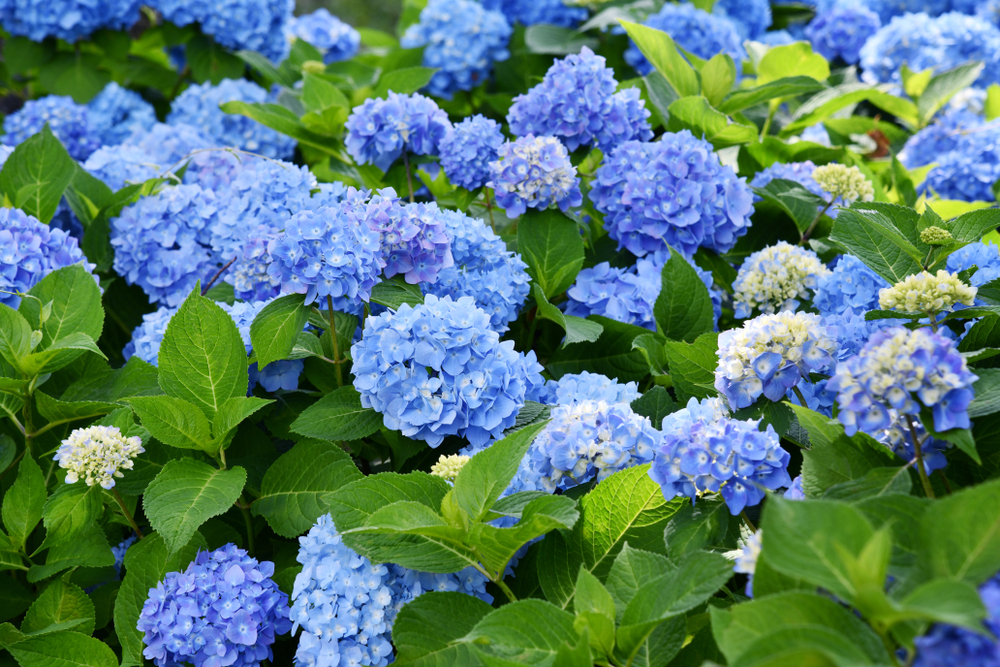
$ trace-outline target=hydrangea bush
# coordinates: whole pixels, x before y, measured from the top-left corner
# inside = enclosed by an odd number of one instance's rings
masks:
[[[819,0],[801,5],[738,1],[615,4],[594,0],[443,0],[370,9],[371,25],[322,9],[294,16],[291,1],[0,2],[4,74],[0,88],[0,494],[0,663],[28,667],[154,665],[158,667],[468,665],[636,666],[871,665],[875,667],[1000,665],[1000,429],[1000,219],[996,183],[1000,177],[1000,32],[996,2],[929,0]]]

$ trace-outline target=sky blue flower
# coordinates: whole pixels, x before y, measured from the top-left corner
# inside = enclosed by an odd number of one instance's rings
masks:
[[[584,371],[578,374],[567,374],[556,380],[548,380],[545,385],[546,395],[542,402],[554,405],[569,405],[589,400],[596,401],[603,401],[609,404],[630,403],[640,396],[635,382],[620,383],[603,375]]]
[[[571,153],[583,145],[593,145],[606,153],[620,143],[631,140],[648,141],[653,136],[648,120],[651,114],[639,96],[639,90],[632,87],[616,92],[618,85],[612,69],[606,66],[605,58],[595,54],[585,45],[579,54],[572,54],[555,61],[546,73],[542,82],[515,98],[507,114],[511,132],[516,136],[539,135],[559,137]]]
[[[992,184],[1000,178],[1000,124],[987,124],[971,130],[960,135],[954,150],[940,155],[933,161],[938,164],[931,169],[919,191],[936,194],[941,198],[965,201],[993,201]]]
[[[409,26],[399,42],[404,49],[424,47],[422,64],[437,69],[426,88],[433,95],[450,100],[456,91],[468,91],[489,80],[494,63],[506,60],[511,55],[507,49],[512,30],[502,12],[486,9],[476,0],[430,0],[420,13],[418,22]]]
[[[178,162],[192,151],[213,147],[216,143],[196,128],[182,123],[171,125],[156,123],[150,128],[136,132],[116,146],[104,146],[93,152],[83,165],[84,169],[101,180],[113,190],[118,190],[130,183],[139,183],[165,173],[172,168],[176,171],[183,164]]]
[[[772,14],[769,0],[716,0],[712,7],[712,13],[729,19],[733,24],[743,40],[760,40],[772,23]]]
[[[82,161],[87,159],[101,144],[101,133],[91,125],[87,107],[76,103],[70,97],[50,95],[36,100],[28,100],[21,109],[5,117],[3,121],[4,134],[0,139],[5,145],[16,146],[39,132],[47,122],[51,131],[63,144],[73,159]]]
[[[368,98],[362,105],[355,107],[344,125],[347,131],[345,142],[348,153],[360,164],[373,164],[385,171],[405,150],[416,155],[437,155],[440,143],[451,126],[446,113],[440,109],[434,101],[420,94],[402,95],[390,91],[385,98]]]
[[[194,23],[199,23],[202,32],[210,36],[219,44],[233,51],[245,49],[260,52],[276,64],[281,61],[289,54],[289,43],[286,37],[288,24],[292,18],[294,0],[216,0],[212,2],[193,2],[189,0],[151,0],[150,5],[161,13],[165,19],[178,26],[184,26]]]
[[[960,665],[964,667],[992,667],[1000,662],[1000,644],[994,638],[955,626],[935,623],[926,634],[915,639],[917,651],[914,667],[943,667]],[[979,595],[986,610],[986,617],[983,621],[984,631],[991,633],[994,637],[1000,634],[1000,574],[996,574],[978,588]]]
[[[289,31],[291,35],[312,45],[322,52],[325,64],[351,59],[357,54],[361,40],[360,33],[354,28],[329,12],[326,8],[321,7],[311,13],[292,18],[289,23]]]
[[[856,64],[860,56],[860,50],[865,43],[881,26],[879,15],[859,3],[835,7],[823,13],[818,14],[805,28],[805,33],[812,43],[815,52],[830,60],[840,57],[849,64]]]
[[[511,24],[518,23],[524,26],[528,26],[540,23],[550,24],[562,27],[573,27],[587,19],[588,13],[585,8],[568,6],[561,0],[485,0],[483,5],[488,9],[501,11]]]
[[[818,277],[813,303],[822,316],[835,316],[843,314],[849,310],[861,312],[878,308],[879,291],[890,286],[887,281],[869,268],[860,260],[852,255],[841,255],[832,271]]]
[[[446,220],[451,213],[439,208],[435,202],[425,203],[398,204],[393,188],[384,188],[363,207],[355,205],[367,225],[379,234],[385,277],[390,278],[398,274],[404,276],[407,283],[414,284],[436,281],[439,272],[454,266],[450,238],[446,231]]]
[[[554,137],[537,137],[530,134],[503,144],[499,149],[497,161],[490,163],[490,181],[487,185],[493,188],[497,205],[504,209],[508,217],[517,217],[524,214],[528,208],[543,210],[556,203],[562,211],[583,204],[576,168],[572,165],[566,148]]]
[[[932,123],[910,136],[898,156],[901,162],[910,170],[938,161],[942,155],[958,149],[963,136],[974,130],[977,135],[986,130],[981,115],[962,109],[946,111],[937,115]]]
[[[35,0],[4,0],[0,5],[0,25],[13,36],[24,36],[38,43],[48,37],[57,37],[72,43],[89,36],[98,29],[125,30],[139,20],[141,3],[137,0],[104,0],[100,3],[86,0],[53,0],[40,3]]]
[[[159,350],[168,324],[173,315],[178,310],[180,306],[161,306],[156,310],[142,315],[142,322],[133,330],[131,339],[126,345],[122,353],[126,361],[135,356],[150,364],[157,366]]]
[[[786,30],[782,29],[783,30],[768,31],[759,36],[757,41],[773,47],[790,44],[798,40]]]
[[[146,132],[157,122],[153,106],[147,102],[136,92],[122,87],[112,81],[95,97],[87,105],[91,131],[96,133],[103,147],[120,144],[136,132]]]
[[[160,667],[189,663],[195,667],[214,667],[218,666],[255,667],[263,661],[274,659],[271,647],[276,637],[290,630],[288,598],[273,581],[274,563],[267,561],[259,562],[231,543],[215,551],[201,551],[183,573],[171,572],[150,591],[139,618],[138,630],[144,633],[144,657]]]
[[[883,24],[888,23],[893,17],[916,13],[924,13],[936,17],[950,11],[960,11],[957,6],[969,0],[870,0],[866,2],[870,9],[878,13]],[[843,4],[848,0],[827,0],[827,4]],[[862,0],[849,0],[853,3]]]
[[[476,114],[453,126],[440,142],[440,164],[451,183],[468,190],[473,190],[483,186],[489,178],[489,164],[497,159],[498,151],[505,140],[499,125],[495,121]]]
[[[741,68],[741,62],[747,57],[739,31],[733,22],[721,14],[710,14],[687,3],[675,4],[668,2],[656,13],[650,15],[643,25],[666,32],[681,47],[702,59],[708,59],[719,53],[728,54],[735,60],[738,73]],[[624,54],[625,61],[643,75],[648,74],[653,68],[631,40]]]
[[[980,241],[965,246],[948,256],[946,265],[949,272],[958,273],[976,265],[977,270],[968,281],[971,285],[978,288],[1000,277],[1000,247],[991,243],[987,243]]]
[[[604,227],[618,244],[638,256],[667,251],[669,245],[690,258],[701,246],[723,253],[729,251],[750,226],[753,209],[753,194],[743,178],[738,178],[731,167],[723,165],[710,144],[684,130],[677,133],[665,133],[660,140],[652,143],[626,142],[613,151],[598,170],[589,197],[599,211],[605,215]]]

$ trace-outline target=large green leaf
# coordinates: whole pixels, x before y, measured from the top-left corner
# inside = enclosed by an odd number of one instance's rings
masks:
[[[10,204],[46,223],[52,219],[64,191],[72,179],[77,166],[60,141],[52,133],[47,124],[41,131],[19,144],[8,158],[0,171],[0,191]]]
[[[79,535],[88,528],[96,525],[103,509],[103,503],[100,486],[89,487],[82,482],[74,484],[63,484],[45,501],[42,511],[42,520],[46,530],[46,537],[38,551],[56,544],[64,544],[72,542]]]
[[[632,40],[656,71],[660,73],[680,96],[699,95],[700,87],[696,72],[678,51],[671,37],[665,32],[642,25],[621,20],[621,25]]]
[[[518,250],[527,264],[529,274],[548,299],[563,292],[570,287],[583,266],[584,256],[584,242],[576,222],[556,210],[532,210],[523,214],[518,223]]]
[[[942,107],[958,92],[974,84],[983,69],[983,62],[969,62],[936,74],[929,81],[917,100],[917,106],[920,125],[925,126]]]
[[[230,101],[219,106],[227,113],[243,115],[293,138],[300,143],[332,156],[337,159],[343,161],[344,157],[333,140],[316,133],[306,128],[298,116],[278,104],[250,103],[239,101]]]
[[[770,100],[785,97],[796,97],[803,94],[814,93],[825,89],[824,85],[810,76],[799,75],[792,77],[786,77],[752,88],[735,91],[726,98],[717,108],[724,113],[731,114]]]
[[[521,547],[553,530],[567,530],[572,528],[580,517],[574,500],[566,496],[556,496],[546,495],[532,500],[523,508],[519,521],[511,528],[499,528],[486,524],[474,524],[465,542],[473,546],[482,563],[491,571],[502,574],[509,562]]]
[[[449,664],[473,667],[479,663],[469,645],[459,640],[476,626],[475,625],[492,611],[490,605],[475,597],[457,591],[449,592],[431,592],[424,594],[406,604],[397,616],[392,626],[392,642],[396,650],[395,664],[400,666],[427,667],[442,667]]]
[[[669,339],[693,343],[700,335],[712,331],[714,325],[712,301],[708,289],[692,266],[675,250],[671,248],[671,256],[662,269],[662,283],[660,292],[654,304],[653,312],[658,332]]]
[[[103,531],[95,525],[91,524],[82,529],[72,541],[57,543],[48,549],[44,564],[31,566],[27,576],[29,583],[38,582],[68,568],[83,567],[106,567],[114,564],[114,556]]]
[[[267,304],[255,318],[250,327],[250,336],[259,369],[263,369],[270,363],[288,358],[299,335],[305,327],[310,310],[304,304],[304,294],[290,294],[275,299]]]
[[[388,280],[382,280],[373,287],[371,295],[371,302],[383,305],[393,310],[398,310],[401,305],[405,303],[415,306],[423,303],[423,295],[419,285],[412,285],[406,282],[403,276],[398,275]]]
[[[19,359],[30,353],[32,330],[27,320],[17,311],[4,304],[0,304],[0,356],[15,368],[19,367]]]
[[[811,45],[807,42],[795,42],[791,44],[777,46],[769,49],[757,66],[757,83],[761,85],[766,84],[790,77],[805,76],[821,82],[826,80],[830,75],[830,68],[825,58],[818,54],[813,53]]]
[[[106,643],[78,632],[64,630],[36,636],[29,636],[7,647],[10,652],[21,667],[117,667],[118,661],[114,653]]]
[[[415,93],[428,84],[433,76],[438,70],[434,68],[417,66],[397,69],[380,74],[373,96],[378,97],[386,97],[389,91],[407,95]]]
[[[93,602],[79,586],[56,579],[41,593],[28,610],[20,630],[26,634],[42,630],[52,625],[77,621],[74,631],[89,635],[93,632],[95,623],[95,611]]]
[[[118,404],[98,401],[63,401],[55,399],[38,390],[34,395],[38,412],[51,424],[56,424],[84,419],[90,419],[110,413],[123,406]]]
[[[733,549],[741,534],[740,517],[732,515],[723,498],[709,498],[701,499],[695,504],[684,502],[666,524],[664,535],[668,555],[675,558],[701,549],[714,548]]]
[[[382,416],[372,408],[362,407],[360,394],[352,385],[346,385],[324,396],[318,401],[301,412],[291,426],[292,432],[308,437],[335,441],[356,440],[366,437],[379,430],[383,421]]]
[[[862,261],[891,284],[895,284],[911,274],[918,273],[921,269],[919,252],[913,244],[908,241],[888,217],[874,210],[847,209],[839,212],[829,239],[838,243]]]
[[[67,366],[86,352],[92,352],[106,359],[94,339],[84,333],[72,333],[57,341],[46,349],[34,352],[21,359],[20,364],[21,371],[30,376],[53,372]]]
[[[573,615],[541,600],[520,600],[495,610],[478,622],[475,626],[463,639],[487,657],[495,656],[512,662],[504,664],[549,664],[564,643],[576,643],[577,634],[573,625]]]
[[[593,342],[597,340],[603,331],[603,327],[599,323],[579,317],[565,314],[547,300],[544,293],[538,283],[533,283],[532,290],[537,306],[536,317],[552,321],[559,325],[566,333],[563,345],[567,345],[579,342]]]
[[[1000,570],[1000,481],[994,480],[981,485],[963,489],[932,504],[921,518],[918,546],[918,564],[924,576],[966,581],[977,586]]]
[[[547,368],[556,378],[568,373],[579,373],[585,371],[600,373],[616,379],[620,382],[637,381],[647,376],[649,367],[641,352],[633,348],[633,341],[638,337],[650,333],[647,329],[594,315],[588,319],[603,326],[603,331],[595,343],[582,342],[559,349],[550,359]]]
[[[46,488],[42,472],[32,456],[23,456],[18,467],[17,478],[5,494],[0,512],[5,527],[13,545],[18,549],[24,546],[28,537],[42,518],[47,495]]]
[[[718,364],[718,358],[716,352],[718,348],[718,334],[714,332],[701,334],[692,344],[681,341],[667,341],[664,347],[664,352],[668,361],[670,374],[678,399],[685,404],[692,396],[699,399],[716,396],[717,392],[714,387],[715,371]]]
[[[801,235],[807,231],[817,216],[818,210],[825,206],[825,202],[819,197],[804,188],[801,184],[784,179],[774,179],[765,186],[760,188],[754,188],[754,192],[764,200],[775,205],[787,214],[795,224]]]
[[[148,430],[153,437],[167,445],[184,449],[196,449],[208,452],[211,448],[212,438],[210,424],[199,407],[186,400],[169,396],[161,395],[157,396],[130,398],[128,402],[142,422],[142,426]]]
[[[93,275],[79,263],[51,272],[28,292],[39,300],[23,299],[19,310],[32,324],[37,323],[39,305],[51,303],[50,314],[41,325],[42,339],[38,349],[43,350],[73,334],[84,334],[94,340],[99,339],[103,330],[104,311],[101,305],[101,292]]]
[[[195,80],[200,83],[208,82],[217,85],[224,79],[237,79],[241,78],[245,68],[244,62],[218,44],[208,35],[198,34],[186,44],[185,53],[187,63]]]
[[[749,143],[758,138],[757,130],[752,126],[731,121],[726,115],[714,109],[706,98],[698,95],[681,98],[671,104],[669,110],[668,130],[674,132],[686,129],[708,141],[717,149]]]

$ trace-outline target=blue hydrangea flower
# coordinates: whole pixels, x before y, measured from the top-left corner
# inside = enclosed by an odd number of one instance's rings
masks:
[[[991,123],[961,134],[954,149],[935,158],[936,166],[931,169],[919,191],[936,194],[939,198],[966,201],[993,201],[992,184],[1000,178],[1000,126]]]
[[[136,535],[133,534],[123,540],[117,545],[111,549],[115,559],[114,566],[117,573],[120,578],[125,556],[131,545],[135,543],[136,539]]]
[[[524,26],[529,26],[540,23],[550,24],[566,28],[573,27],[587,19],[588,13],[585,8],[569,6],[561,0],[486,0],[483,4],[487,9],[501,11],[506,17],[510,24],[519,23]]]
[[[424,47],[422,65],[437,69],[426,88],[433,95],[449,99],[459,90],[469,91],[489,79],[494,63],[506,60],[510,55],[507,47],[512,33],[511,27],[502,13],[484,8],[482,4],[473,0],[430,0],[420,14],[418,22],[408,27],[400,42],[403,48]]]
[[[499,336],[490,326],[490,318],[469,296],[456,299],[426,295],[424,304],[413,307],[405,303],[394,313],[390,311],[366,320],[361,341],[352,346],[354,385],[361,395],[362,405],[382,413],[385,426],[411,438],[425,440],[432,447],[437,447],[447,435],[460,435],[474,445],[484,444],[513,425],[531,383],[541,384],[541,378],[529,379],[529,372],[537,376],[524,356],[514,350],[513,341],[500,341]]]
[[[747,507],[758,505],[765,498],[765,489],[775,490],[792,484],[786,468],[791,457],[780,445],[780,438],[769,423],[765,431],[759,430],[757,420],[739,421],[723,415],[716,404],[709,400],[700,402],[693,397],[685,408],[666,417],[663,426],[663,441],[656,451],[649,475],[660,486],[666,499],[683,496],[696,500],[698,494],[708,492],[720,493],[732,514],[737,515]]]
[[[268,271],[272,258],[268,252],[268,245],[277,234],[274,229],[266,225],[258,225],[258,227],[247,232],[248,236],[236,260],[222,278],[233,286],[235,298],[248,301],[268,300],[281,294],[281,275],[273,276]]]
[[[652,252],[667,252],[669,246],[690,257],[702,246],[720,253],[728,252],[747,231],[754,208],[752,192],[744,179],[738,178],[731,167],[723,165],[710,144],[684,130],[677,133],[666,133],[654,143],[626,142],[615,149],[598,170],[589,197],[599,211],[605,215],[604,227],[620,246],[640,257]]]
[[[759,36],[757,40],[758,41],[772,47],[785,45],[793,43],[798,40],[790,33],[786,30],[782,29],[783,30],[768,31]]]
[[[13,36],[24,36],[38,43],[49,37],[56,37],[72,43],[89,36],[98,29],[125,30],[139,20],[142,2],[135,0],[104,0],[100,3],[86,0],[52,0],[41,4],[35,0],[4,0],[0,5],[0,25]]]
[[[876,332],[856,356],[838,364],[835,373],[828,383],[828,389],[838,392],[839,418],[849,436],[860,431],[875,433],[890,428],[898,416],[906,415],[919,419],[921,406],[932,410],[935,430],[940,432],[955,428],[969,428],[968,407],[974,396],[971,384],[979,378],[969,370],[965,358],[956,350],[954,342],[925,328],[912,331],[903,327],[892,327]]]
[[[990,243],[985,243],[980,241],[963,247],[948,256],[946,265],[949,272],[957,274],[976,265],[977,270],[968,281],[971,285],[978,288],[1000,277],[1000,247]]]
[[[494,121],[477,114],[453,126],[440,142],[440,164],[452,184],[470,190],[483,186],[489,178],[489,164],[497,159],[498,150],[505,141],[499,125]]]
[[[423,292],[441,297],[449,296],[455,299],[465,296],[473,297],[477,306],[489,314],[492,328],[499,333],[507,332],[509,323],[516,318],[529,292],[529,278],[526,265],[518,254],[507,250],[506,244],[482,220],[469,217],[457,211],[441,210],[438,217],[444,224],[444,230],[450,241],[454,265],[441,269],[433,283],[422,283]]]
[[[143,315],[141,324],[133,330],[131,340],[126,344],[122,354],[126,361],[134,356],[154,366],[158,366],[158,355],[167,326],[171,318],[178,310],[180,306],[160,306],[157,310]]]
[[[3,121],[4,134],[0,139],[5,145],[16,146],[41,131],[47,122],[51,131],[62,143],[73,159],[84,161],[102,144],[100,132],[90,126],[90,117],[87,107],[77,104],[70,97],[50,95],[39,99],[27,101],[21,109],[5,117]]]
[[[233,51],[245,49],[260,52],[276,64],[286,58],[289,52],[289,43],[286,37],[288,24],[292,17],[294,0],[217,0],[213,2],[192,2],[188,0],[153,0],[150,4],[162,14],[165,20],[179,26],[199,23],[203,33],[210,36],[219,44]]]
[[[368,98],[361,106],[355,107],[345,124],[347,132],[345,144],[349,154],[360,164],[373,164],[385,171],[405,150],[418,155],[438,155],[439,145],[451,126],[446,113],[439,108],[434,101],[419,94],[403,95],[390,91],[385,98]]]
[[[869,39],[860,51],[860,64],[864,71],[863,79],[868,82],[900,82],[900,69],[905,62],[912,71],[920,71],[929,68],[942,71],[973,60],[986,63],[976,85],[985,86],[1000,81],[1000,29],[978,18],[955,12],[934,18],[924,13],[907,14],[893,18]]]
[[[916,13],[924,13],[930,16],[935,17],[950,11],[959,11],[954,5],[963,3],[968,0],[873,0],[869,3],[872,10],[879,14],[883,24],[888,23],[893,17]],[[846,0],[833,0],[829,4],[842,4]],[[827,11],[830,7],[826,7],[823,11]],[[852,0],[853,3],[861,0]]]
[[[231,543],[215,551],[201,551],[183,573],[171,572],[150,591],[138,621],[138,630],[144,633],[144,657],[159,667],[188,663],[198,667],[229,665],[236,667],[255,667],[265,660],[274,660],[271,647],[277,636],[290,631],[288,598],[273,581],[274,563],[267,561],[259,562]]]
[[[576,169],[571,163],[565,146],[553,137],[538,137],[531,134],[503,144],[499,149],[497,161],[490,163],[490,181],[486,184],[494,189],[497,205],[504,209],[508,217],[517,217],[524,214],[527,208],[544,209],[555,203],[564,211],[583,203]]]
[[[978,588],[979,596],[986,610],[986,617],[983,621],[983,629],[994,636],[990,637],[961,627],[942,624],[934,624],[926,634],[915,639],[917,651],[914,667],[945,667],[961,665],[963,667],[992,667],[1000,662],[1000,643],[993,638],[1000,633],[1000,574],[996,574]]]
[[[171,125],[182,123],[199,128],[219,146],[231,146],[270,158],[286,159],[292,156],[295,148],[295,140],[242,115],[226,113],[220,108],[221,104],[232,101],[241,101],[249,103],[260,103],[273,101],[267,91],[251,81],[225,79],[217,85],[207,82],[189,87],[174,100],[167,121]]]
[[[833,366],[837,352],[836,327],[828,326],[818,315],[801,312],[795,313],[782,312],[774,314],[762,315],[745,322],[742,328],[728,330],[720,334],[718,352],[719,361],[715,374],[715,388],[727,398],[733,410],[749,407],[762,395],[773,401],[783,400],[787,392],[814,372],[823,373]]]
[[[802,485],[803,483],[803,479],[801,475],[799,475],[792,479],[792,483],[784,493],[783,498],[790,500],[805,500],[806,498]]]
[[[630,403],[640,396],[635,382],[619,383],[615,380],[600,374],[584,371],[578,374],[568,374],[561,377],[558,381],[552,379],[545,384],[546,396],[542,402],[554,405],[569,405],[586,401],[602,401],[612,405],[620,403]]]
[[[737,573],[747,574],[748,578],[745,590],[747,597],[753,598],[753,581],[756,567],[762,547],[762,532],[758,530],[746,536],[745,541],[737,552],[734,564],[733,571]],[[742,525],[741,531],[745,529]]]
[[[747,57],[739,31],[732,21],[720,14],[710,14],[687,3],[675,4],[668,2],[656,13],[647,18],[644,25],[667,33],[680,46],[699,58],[708,59],[719,53],[725,53],[732,57],[739,72],[743,60]],[[643,75],[647,74],[653,69],[651,65],[631,40],[624,54],[625,61]]]
[[[409,284],[435,283],[439,272],[454,266],[450,238],[446,231],[446,220],[450,213],[438,208],[436,202],[398,205],[392,188],[385,188],[365,206],[363,217],[370,228],[379,234],[386,279],[401,274]]]
[[[850,4],[837,6],[816,16],[805,29],[805,33],[812,43],[814,51],[831,61],[838,57],[850,64],[856,64],[860,57],[860,50],[867,40],[882,26],[878,14],[860,4]]]
[[[308,43],[322,52],[325,64],[351,59],[357,54],[361,40],[360,33],[354,28],[333,15],[325,8],[320,7],[311,13],[292,18],[289,24],[289,31],[291,35]]]
[[[769,0],[716,0],[712,7],[712,13],[729,19],[733,23],[742,40],[760,40],[772,23],[772,12]]]
[[[26,292],[54,270],[82,262],[87,271],[92,271],[96,266],[87,262],[76,239],[60,229],[52,228],[19,209],[0,207],[0,303],[16,309],[22,299],[13,292]]]
[[[875,435],[878,441],[885,445],[904,461],[914,462],[916,457],[909,425],[904,418],[897,416],[889,428]],[[916,421],[914,425],[916,432],[916,439],[920,442],[924,467],[928,475],[936,470],[945,468],[948,464],[944,452],[953,445],[949,442],[930,437],[923,425]]]
[[[901,162],[910,170],[938,161],[943,154],[951,152],[959,148],[962,137],[974,130],[976,134],[989,131],[984,125],[982,116],[963,109],[947,111],[936,116],[931,124],[918,131],[909,138],[898,156]]]
[[[836,316],[844,314],[848,311],[864,311],[878,309],[879,290],[890,286],[887,281],[869,268],[860,260],[852,255],[842,255],[831,272],[818,276],[813,303],[822,316]]]
[[[525,491],[543,491],[550,494],[558,490],[564,491],[595,479],[600,481],[620,470],[650,462],[655,449],[661,444],[662,436],[652,425],[649,418],[636,414],[627,403],[610,404],[600,400],[587,400],[566,405],[559,405],[552,409],[551,421],[532,443],[506,493]]]
[[[136,92],[121,87],[116,82],[111,82],[94,98],[88,104],[90,129],[97,134],[102,145],[107,146],[120,144],[134,133],[147,131],[157,122],[154,108]]]
[[[304,368],[303,360],[280,360],[269,364],[261,371],[256,361],[249,366],[249,379],[250,387],[259,384],[265,391],[272,392],[280,390],[293,391],[298,388],[298,379]],[[221,303],[217,304],[230,315],[236,325],[244,344],[248,355],[252,353],[252,347],[250,335],[250,326],[262,309],[268,304],[264,300],[251,303],[237,302],[232,305]]]
[[[755,309],[767,314],[782,310],[795,311],[803,300],[811,298],[811,291],[816,289],[820,279],[830,273],[814,251],[782,241],[749,255],[740,267],[733,285],[734,312],[738,319],[748,318]]]
[[[653,136],[648,120],[651,114],[641,99],[637,88],[627,88],[618,92],[613,70],[605,65],[605,58],[594,54],[588,47],[583,47],[579,54],[572,54],[560,60],[556,60],[546,73],[542,82],[515,98],[507,115],[511,132],[517,136],[534,135],[554,136],[560,138],[571,153],[582,145],[594,145],[606,153],[620,143],[631,140],[648,141]]]
[[[344,544],[329,514],[320,517],[308,534],[299,538],[300,546],[297,560],[303,567],[294,582],[291,615],[293,635],[301,628],[295,659],[298,665],[317,667],[328,665],[362,665],[385,666],[393,660],[393,648],[390,642],[393,623],[399,611],[407,602],[428,591],[460,591],[491,603],[494,599],[485,590],[486,578],[472,567],[453,574],[434,574],[416,571],[389,563],[376,565]]]
[[[119,145],[102,147],[92,154],[83,165],[87,171],[104,182],[113,190],[118,190],[128,183],[139,183],[162,174],[172,168],[179,169],[183,158],[194,151],[215,146],[215,142],[196,128],[182,123],[171,125],[157,123],[148,129],[136,131]]]

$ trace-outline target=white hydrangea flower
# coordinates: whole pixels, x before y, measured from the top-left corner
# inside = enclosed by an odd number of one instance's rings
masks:
[[[783,241],[750,255],[741,266],[734,284],[735,315],[739,318],[748,318],[755,308],[765,313],[796,310],[801,300],[810,298],[810,290],[816,288],[818,279],[832,273],[813,251]]]
[[[915,313],[935,313],[952,311],[957,303],[968,306],[973,305],[977,292],[977,288],[964,283],[956,275],[940,269],[935,275],[925,271],[918,274],[911,275],[891,287],[880,290],[879,297],[879,306],[884,309]]]
[[[815,168],[813,175],[814,180],[835,199],[840,196],[847,206],[856,201],[872,201],[874,197],[874,190],[872,184],[857,167],[848,167],[837,162]]]
[[[432,465],[430,474],[441,477],[448,482],[454,482],[462,468],[472,457],[456,454],[454,455],[441,455],[438,461]]]
[[[92,426],[84,429],[76,429],[63,441],[54,458],[59,462],[61,468],[67,469],[66,482],[72,484],[83,478],[89,487],[98,484],[107,490],[115,486],[114,478],[122,478],[121,469],[133,469],[133,458],[145,451],[139,436],[124,437],[117,427],[101,426]]]

